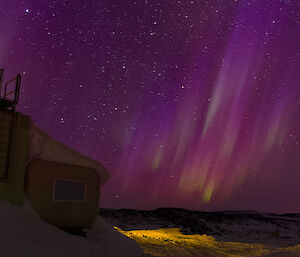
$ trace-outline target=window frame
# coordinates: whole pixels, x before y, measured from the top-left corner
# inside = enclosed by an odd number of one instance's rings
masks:
[[[87,180],[81,179],[83,180],[76,179],[72,179],[60,178],[54,177],[53,182],[53,195],[52,200],[55,202],[79,202],[84,203],[82,202],[87,202]],[[82,200],[66,200],[68,199],[63,200],[59,200],[55,198],[56,192],[56,181],[71,182],[75,182],[79,183],[79,182],[84,184],[84,199]]]

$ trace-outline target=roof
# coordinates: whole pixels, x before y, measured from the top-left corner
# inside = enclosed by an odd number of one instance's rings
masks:
[[[62,163],[78,165],[86,167],[93,168],[97,171],[100,177],[100,185],[104,184],[110,179],[110,175],[104,166],[97,161],[90,158],[74,150],[60,142],[54,139],[47,133],[43,131],[39,128],[31,121],[30,131],[29,150],[28,159],[28,163],[35,159],[39,159],[44,160],[53,161]]]

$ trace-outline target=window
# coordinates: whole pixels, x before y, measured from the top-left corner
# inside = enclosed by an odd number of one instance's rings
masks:
[[[85,201],[86,199],[86,181],[77,181],[58,179],[54,179],[54,201]]]

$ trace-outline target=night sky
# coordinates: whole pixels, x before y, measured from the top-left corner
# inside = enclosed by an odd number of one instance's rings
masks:
[[[20,102],[16,110],[31,116],[34,122],[54,138],[102,163],[112,175],[111,180],[103,187],[101,195],[101,207],[151,209],[158,207],[181,207],[200,210],[255,210],[275,212],[300,212],[300,4],[293,0],[276,0],[272,1],[220,0],[201,1],[143,0],[135,1],[117,0],[0,0],[0,66],[6,69],[5,80],[10,79],[19,72],[22,76]]]

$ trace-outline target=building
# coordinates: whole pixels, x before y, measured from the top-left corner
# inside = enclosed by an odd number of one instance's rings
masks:
[[[5,84],[4,93],[0,100],[0,198],[4,199],[15,205],[22,205],[24,196],[28,198],[34,210],[46,221],[59,227],[66,229],[86,228],[92,225],[98,214],[98,209],[100,190],[102,185],[106,183],[110,176],[107,170],[98,162],[73,150],[52,138],[46,133],[41,130],[32,122],[30,117],[14,111],[18,101],[21,76],[19,74],[16,78]],[[8,90],[11,83],[15,86],[13,90]],[[0,70],[0,78],[3,78],[3,70]],[[0,83],[0,93],[3,91]]]

